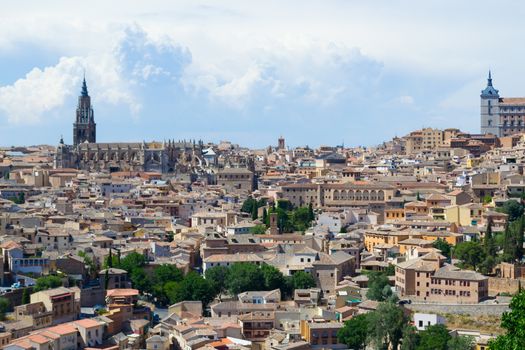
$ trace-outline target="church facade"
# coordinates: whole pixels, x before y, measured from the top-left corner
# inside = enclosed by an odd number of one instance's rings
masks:
[[[487,82],[487,86],[481,92],[480,98],[481,102],[480,114],[481,122],[481,132],[485,134],[491,134],[502,137],[525,132],[525,97],[514,98],[500,97],[498,90],[493,87],[491,72],[489,71]]]
[[[90,171],[145,171],[165,173],[173,172],[180,168],[184,169],[202,165],[203,141],[195,142],[180,141],[176,142],[172,140],[161,142],[102,143],[96,143],[96,125],[92,106],[85,79],[84,78],[76,112],[76,119],[73,125],[73,145],[66,145],[62,138],[56,149],[54,164],[54,168],[73,168]]]

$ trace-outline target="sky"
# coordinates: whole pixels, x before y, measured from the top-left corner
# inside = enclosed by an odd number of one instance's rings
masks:
[[[3,1],[0,13],[0,146],[57,144],[62,134],[66,143],[71,143],[75,110],[84,72],[95,113],[97,141],[106,142],[194,139],[215,142],[227,140],[249,147],[263,147],[276,143],[279,136],[285,136],[288,146],[350,145],[374,145],[422,127],[457,128],[474,133],[479,132],[479,93],[485,85],[488,70],[492,69],[494,84],[503,97],[525,96],[524,75],[525,1],[432,1],[274,0],[256,1],[239,0],[57,1]]]

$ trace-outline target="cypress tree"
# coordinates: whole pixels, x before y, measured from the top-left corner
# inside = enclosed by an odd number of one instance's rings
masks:
[[[22,299],[22,304],[29,304],[31,302],[30,299],[30,295],[29,288],[25,287],[23,292]]]
[[[525,215],[522,215],[519,220],[518,226],[516,230],[516,259],[520,262],[523,257],[523,231],[525,227]]]
[[[484,249],[487,256],[495,256],[497,252],[495,241],[492,231],[492,222],[489,218],[488,224],[487,222],[487,227],[484,240]]]
[[[110,247],[109,252],[108,259],[108,263],[107,265],[108,269],[113,267],[112,253],[112,249]]]
[[[252,220],[256,220],[258,217],[258,207],[257,202],[253,202],[255,203],[252,206],[252,210],[251,214]]]
[[[109,268],[107,268],[105,272],[105,276],[104,285],[105,290],[107,290],[109,286]]]
[[[268,214],[267,211],[267,210],[265,207],[263,210],[262,216],[262,220],[263,224],[265,224],[266,226]]]
[[[309,217],[309,221],[314,221],[315,219],[315,215],[313,210],[313,206],[312,203],[309,203],[308,210]]]
[[[510,262],[514,260],[516,256],[516,236],[515,232],[516,228],[513,222],[512,227],[507,223],[504,233],[503,261]]]

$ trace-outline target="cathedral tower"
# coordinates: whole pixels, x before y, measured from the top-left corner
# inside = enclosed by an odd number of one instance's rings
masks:
[[[78,104],[76,112],[76,120],[74,124],[73,135],[73,145],[76,146],[86,141],[92,143],[96,143],[96,124],[94,121],[94,113],[91,104],[90,97],[88,93],[86,81],[84,77],[81,93],[78,99]]]

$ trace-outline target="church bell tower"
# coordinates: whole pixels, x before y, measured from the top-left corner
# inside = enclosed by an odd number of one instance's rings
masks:
[[[76,146],[86,141],[90,143],[96,143],[96,124],[94,121],[94,113],[91,104],[90,97],[88,93],[86,81],[84,76],[81,93],[78,99],[78,105],[76,111],[76,119],[73,130],[73,145]]]

